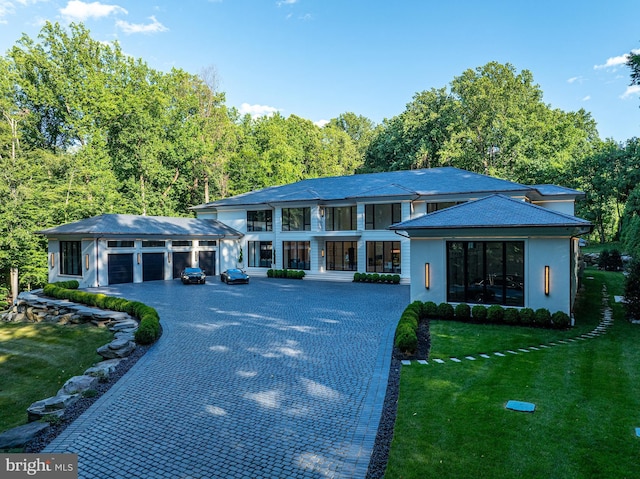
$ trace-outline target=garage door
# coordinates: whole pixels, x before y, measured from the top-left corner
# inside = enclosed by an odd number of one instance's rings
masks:
[[[142,256],[143,281],[164,280],[164,253],[143,253]]]
[[[133,282],[133,254],[108,254],[108,280],[109,284],[129,283]]]
[[[214,251],[199,251],[199,265],[205,272],[207,276],[214,276],[216,273],[216,268],[215,264],[216,252]]]
[[[175,252],[172,254],[173,260],[173,278],[178,278],[183,269],[187,267],[191,267],[191,252]]]

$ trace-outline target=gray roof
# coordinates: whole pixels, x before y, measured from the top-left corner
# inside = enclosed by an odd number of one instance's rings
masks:
[[[545,208],[499,194],[496,194],[441,210],[390,226],[394,230],[471,228],[520,227],[568,227],[591,228],[591,223],[580,218]]]
[[[470,172],[452,167],[435,168],[354,175],[348,176],[315,178],[281,186],[274,186],[197,206],[192,209],[200,209],[212,207],[254,205],[270,203],[302,201],[328,201],[351,200],[359,198],[388,197],[418,197],[422,196],[509,192],[525,194],[532,191],[531,187],[485,175]]]
[[[113,235],[146,236],[216,237],[241,237],[242,233],[216,220],[206,219],[154,216],[146,216],[111,214],[101,215],[39,231],[37,232],[46,236],[63,235],[84,235],[96,237]]]
[[[583,196],[586,194],[584,192],[565,187],[560,186],[551,184],[538,184],[530,187],[538,191],[541,195],[546,196]]]

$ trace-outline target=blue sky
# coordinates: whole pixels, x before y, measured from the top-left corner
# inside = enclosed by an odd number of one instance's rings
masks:
[[[35,39],[44,21],[84,22],[98,41],[119,41],[125,53],[144,59],[151,67],[165,71],[174,66],[196,74],[209,67],[215,67],[220,89],[226,93],[228,105],[256,115],[276,111],[286,116],[294,114],[320,123],[348,111],[365,116],[377,123],[401,113],[416,92],[446,86],[466,69],[479,67],[490,61],[513,64],[517,70],[529,69],[544,93],[544,102],[568,112],[583,108],[595,118],[601,137],[622,141],[640,135],[640,88],[629,88],[629,69],[624,64],[624,55],[640,47],[640,30],[636,27],[640,12],[639,0],[540,0],[534,1],[504,0],[393,0],[87,0],[0,0],[0,51],[6,52],[24,32]]]

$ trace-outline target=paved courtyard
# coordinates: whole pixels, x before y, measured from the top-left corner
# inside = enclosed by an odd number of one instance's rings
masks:
[[[208,284],[184,286],[178,281],[118,285],[100,290],[144,302],[158,309],[164,330],[162,338],[118,383],[49,445],[46,452],[79,453],[79,478],[155,478],[180,479],[217,478],[364,478],[383,405],[395,324],[409,300],[409,288],[405,286],[253,278],[250,285],[225,285],[210,277]]]

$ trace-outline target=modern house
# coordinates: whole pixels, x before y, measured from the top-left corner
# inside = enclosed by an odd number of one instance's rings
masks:
[[[308,279],[351,281],[355,272],[399,274],[403,283],[411,283],[412,299],[457,302],[483,302],[570,312],[577,285],[577,236],[591,231],[591,224],[574,216],[574,201],[584,195],[579,191],[552,185],[527,186],[450,167],[311,179],[267,188],[193,207],[198,219],[128,217],[105,215],[43,231],[49,238],[50,282],[80,276],[83,286],[176,277],[176,258],[184,265],[205,265],[210,275],[231,267],[241,266],[254,276],[266,275],[268,268],[305,270]],[[145,262],[158,261],[155,275],[145,275]],[[66,259],[72,254],[81,259],[79,263]],[[158,271],[161,254],[164,262],[162,274]],[[124,265],[133,271],[118,275]],[[155,260],[144,254],[157,253]],[[187,222],[182,230],[179,221]]]

